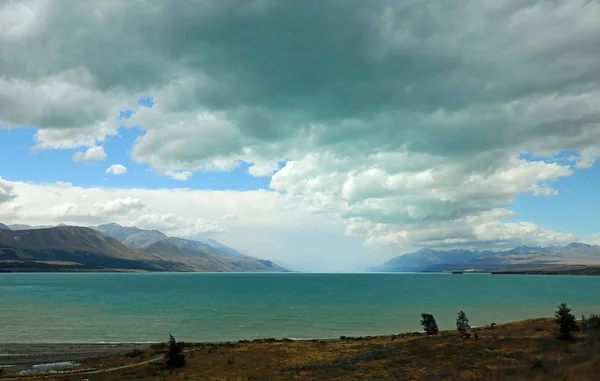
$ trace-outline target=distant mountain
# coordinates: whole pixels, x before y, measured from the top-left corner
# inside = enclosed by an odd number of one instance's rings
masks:
[[[257,271],[287,271],[276,265],[270,261],[262,260],[247,256],[237,256],[222,252],[215,248],[197,241],[183,239],[175,237],[171,237],[148,246],[144,251],[159,256],[165,260],[180,262],[185,264],[199,271],[234,272]]]
[[[67,270],[74,271],[131,270],[154,271],[191,271],[182,263],[170,263],[155,255],[138,251],[125,246],[115,239],[92,229],[83,227],[63,226],[51,228],[13,231],[9,230],[0,230],[0,271],[62,271]]]
[[[395,257],[380,266],[368,269],[368,271],[383,272],[410,272],[464,270],[495,271],[502,270],[559,267],[572,266],[593,266],[600,265],[600,246],[574,242],[566,246],[531,247],[520,246],[504,251],[437,250],[431,249],[422,249],[416,252]]]
[[[110,223],[108,224],[100,225],[92,228],[112,237],[118,240],[125,245],[131,248],[142,250],[155,243],[162,240],[168,239],[169,237],[157,230],[143,230],[136,227],[124,227],[115,223]]]
[[[245,255],[212,239],[192,240],[175,237],[169,237],[157,230],[145,230],[134,227],[125,227],[112,223],[98,226],[93,228],[118,240],[126,246],[160,257],[162,260],[182,263],[195,271],[240,272],[249,271],[256,272],[287,271],[286,269],[270,261],[259,259]]]
[[[378,267],[369,269],[369,271],[394,272],[417,272],[425,269],[445,267],[447,265],[457,265],[470,262],[474,260],[479,256],[479,252],[466,250],[453,250],[442,252],[431,249],[425,248],[411,254],[407,254],[395,257]]]
[[[0,230],[11,230],[8,226],[1,223],[0,224]]]
[[[242,257],[247,256],[243,254],[236,250],[218,242],[211,238],[205,238],[207,239],[203,239],[197,240],[200,242],[227,253],[235,256]]]
[[[55,226],[45,225],[33,226],[25,224],[13,224],[8,226],[12,231],[24,230],[41,229],[54,227]]]
[[[289,271],[296,271],[296,269],[294,267],[283,261],[277,260],[273,260],[272,262],[278,266],[286,269]]]

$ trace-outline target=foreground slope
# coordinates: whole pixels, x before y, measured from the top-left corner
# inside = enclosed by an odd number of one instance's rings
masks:
[[[89,228],[70,226],[57,227],[17,231],[5,230],[0,230],[0,269],[13,271],[26,270],[30,271],[45,270],[73,270],[77,271],[88,270],[142,270],[147,271],[186,270],[185,265],[169,263],[158,256],[129,248],[113,238]]]
[[[217,344],[186,344],[186,366],[179,369],[167,369],[162,365],[165,345],[154,345],[142,352],[132,352],[124,357],[120,352],[113,357],[80,362],[87,371],[78,374],[48,375],[43,379],[78,381],[84,379],[92,381],[125,380],[174,381],[197,380],[348,380],[435,380],[514,381],[519,380],[546,381],[596,381],[600,372],[600,347],[597,343],[596,332],[578,333],[574,341],[560,341],[556,339],[557,327],[553,319],[536,319],[471,330],[471,339],[461,339],[456,331],[443,332],[432,337],[416,333],[360,338],[347,338],[337,341],[298,341],[269,339]]]

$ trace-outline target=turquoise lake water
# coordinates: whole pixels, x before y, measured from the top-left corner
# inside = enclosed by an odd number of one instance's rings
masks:
[[[260,338],[326,338],[342,336],[388,334],[420,330],[419,320],[422,312],[433,313],[442,329],[453,328],[458,310],[465,310],[473,326],[552,315],[558,303],[568,302],[576,315],[600,312],[600,277],[539,276],[472,274],[321,274],[159,273],[137,274],[100,273],[86,274],[18,273],[0,275],[0,342],[40,343],[45,342],[130,342],[165,341],[170,333],[182,341],[221,341]]]

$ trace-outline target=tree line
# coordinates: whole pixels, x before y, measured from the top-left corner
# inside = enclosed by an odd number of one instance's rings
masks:
[[[584,331],[588,329],[600,331],[600,315],[592,314],[587,317],[584,315],[581,316],[581,328],[577,322],[576,317],[572,314],[571,309],[566,303],[561,303],[555,313],[555,320],[559,328],[559,338],[566,340],[572,339],[572,333],[580,329]],[[421,324],[426,335],[435,335],[439,333],[439,328],[433,315],[429,313],[421,313]],[[469,320],[464,310],[457,313],[456,328],[462,338],[470,338],[470,329]],[[475,340],[479,339],[477,333],[475,333]],[[490,328],[494,327],[496,323],[491,323]]]

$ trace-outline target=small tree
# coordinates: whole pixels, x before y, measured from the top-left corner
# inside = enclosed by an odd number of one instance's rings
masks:
[[[470,329],[469,321],[464,311],[459,311],[458,316],[456,323],[457,329],[461,335],[461,337],[465,337],[466,331]]]
[[[165,355],[165,361],[166,365],[170,368],[177,368],[185,366],[185,356],[182,351],[181,344],[177,343],[174,337],[170,333],[169,337],[169,341],[167,349],[167,353]]]
[[[421,316],[422,317],[421,322],[420,322],[423,327],[424,331],[429,335],[433,335],[438,334],[439,331],[438,326],[433,315],[431,314],[426,313],[422,313]]]
[[[566,303],[563,303],[558,306],[558,310],[555,312],[556,322],[559,326],[560,337],[566,339],[571,339],[571,333],[579,329],[575,317],[571,312],[571,310]]]

